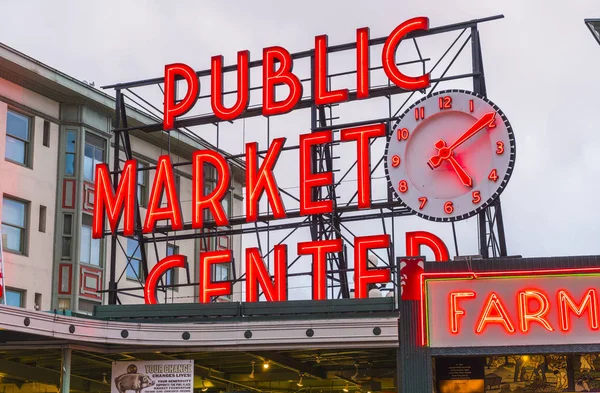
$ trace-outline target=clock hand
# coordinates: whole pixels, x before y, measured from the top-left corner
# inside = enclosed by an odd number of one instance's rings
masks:
[[[463,185],[467,187],[472,187],[473,183],[471,178],[467,173],[459,164],[456,160],[454,156],[451,156],[448,160],[452,166],[454,170],[460,179]]]
[[[428,163],[431,169],[437,168],[443,160],[449,159],[455,149],[477,133],[486,126],[492,123],[496,116],[496,112],[490,112],[485,114],[479,119],[450,146],[448,148],[443,140],[438,141],[435,146],[438,150],[437,155],[431,157]]]

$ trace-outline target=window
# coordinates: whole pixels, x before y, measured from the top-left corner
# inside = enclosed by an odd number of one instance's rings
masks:
[[[148,165],[138,162],[137,185],[137,194],[138,202],[140,206],[146,206],[148,197],[147,194],[148,170],[139,170],[148,167]]]
[[[231,192],[228,192],[225,196],[222,201],[222,205],[226,215],[227,215],[228,219],[232,217],[231,200]]]
[[[75,176],[76,148],[76,131],[72,130],[68,130],[66,134],[65,145],[66,158],[65,159],[65,175],[71,176]]]
[[[43,133],[43,144],[45,147],[49,147],[50,145],[50,122],[46,120],[44,120]]]
[[[39,232],[45,233],[46,231],[46,223],[47,207],[43,205],[40,205],[39,210]]]
[[[6,137],[5,159],[12,162],[20,164],[24,166],[29,166],[30,159],[31,133],[30,127],[31,119],[25,116],[9,110],[7,114]]]
[[[127,238],[127,257],[129,260],[126,270],[126,278],[138,281],[143,281],[141,265],[142,260],[141,253],[141,248],[137,240]]]
[[[98,266],[100,266],[101,246],[101,239],[92,239],[92,217],[85,214],[82,217],[81,235],[80,244],[81,244],[80,251],[80,262]]]
[[[227,281],[229,280],[230,264],[226,263],[221,263],[223,264],[215,264],[214,267],[214,276],[213,281]]]
[[[61,310],[69,310],[71,307],[71,302],[69,298],[59,298],[58,301],[58,309]]]
[[[176,275],[175,269],[170,269],[166,272],[165,279],[165,285],[170,285],[177,284]],[[179,254],[179,247],[175,245],[171,244],[167,244],[167,251],[166,256],[169,256]],[[171,288],[176,290],[178,288]]]
[[[73,216],[70,214],[63,214],[63,223],[62,250],[61,257],[64,259],[71,259],[72,230],[72,220]]]
[[[85,139],[84,160],[84,179],[88,181],[93,182],[94,181],[96,165],[104,162],[105,140],[98,136],[94,135],[90,133],[86,133]]]
[[[24,292],[19,290],[15,290],[7,289],[5,291],[6,301],[6,305],[17,307],[24,307]]]
[[[7,235],[7,239],[4,245],[4,250],[21,254],[26,254],[27,229],[28,203],[9,198],[5,196],[3,199],[2,214],[2,233]]]

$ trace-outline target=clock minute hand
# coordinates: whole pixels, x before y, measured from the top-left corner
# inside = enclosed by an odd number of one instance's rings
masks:
[[[438,141],[435,146],[438,151],[436,155],[431,157],[428,163],[432,170],[440,165],[442,161],[450,158],[454,150],[455,149],[477,133],[486,126],[492,123],[496,116],[496,112],[490,112],[485,114],[479,119],[450,146],[448,148],[443,140]]]
[[[490,112],[485,114],[475,123],[448,148],[451,152],[452,151],[474,135],[486,126],[492,123],[496,116],[496,112]]]

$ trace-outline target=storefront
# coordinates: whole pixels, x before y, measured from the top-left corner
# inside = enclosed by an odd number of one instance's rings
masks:
[[[0,346],[0,390],[10,393],[71,391],[78,392],[119,392],[119,386],[135,390],[131,378],[141,378],[139,389],[154,386],[154,391],[175,392],[349,391],[378,392],[397,392],[398,315],[390,298],[314,302],[310,301],[248,305],[237,303],[214,304],[158,305],[103,306],[97,308],[94,317],[69,316],[0,306],[0,318],[3,322],[2,342]]]
[[[600,257],[558,257],[548,258],[505,260],[475,264],[459,263],[428,265],[422,279],[424,300],[421,311],[421,342],[428,347],[431,364],[433,390],[438,393],[457,392],[592,392],[600,390],[600,342],[599,327]]]

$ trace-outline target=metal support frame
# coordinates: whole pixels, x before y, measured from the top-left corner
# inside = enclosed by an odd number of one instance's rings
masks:
[[[203,231],[192,230],[191,223],[184,223],[183,230],[173,233],[172,228],[166,225],[158,225],[151,236],[142,235],[138,205],[135,235],[141,247],[144,275],[148,270],[144,244],[191,239],[205,241],[207,236],[229,236],[252,233],[256,234],[261,254],[268,260],[275,245],[283,242],[299,229],[308,227],[311,240],[342,239],[352,247],[353,243],[348,241],[349,236],[355,236],[346,223],[361,221],[380,222],[382,233],[396,235],[396,218],[413,214],[408,209],[389,195],[386,200],[373,202],[370,209],[359,209],[355,202],[356,194],[348,201],[340,202],[338,187],[356,165],[356,161],[347,168],[338,168],[334,148],[340,141],[334,137],[334,142],[316,147],[311,151],[311,163],[314,172],[334,172],[334,182],[332,186],[313,190],[313,200],[333,199],[334,205],[333,212],[327,215],[302,217],[298,210],[288,210],[287,218],[270,223],[273,217],[269,210],[259,215],[257,222],[247,223],[245,217],[230,217],[230,227],[216,227],[215,222],[207,221]],[[431,78],[431,86],[420,94],[432,94],[440,83],[458,80],[472,79],[474,91],[481,94],[486,93],[478,24],[502,18],[502,14],[490,17],[433,28],[409,36],[414,44],[418,59],[398,64],[411,64],[420,63],[425,71],[428,58],[423,57],[418,42],[418,38],[432,35],[459,32],[457,37],[428,72],[433,72],[454,49],[455,54],[440,74]],[[128,131],[149,132],[162,132],[160,105],[154,105],[132,90],[137,87],[156,85],[162,92],[162,77],[103,87],[115,89],[117,94],[115,127],[113,187],[117,187],[120,169],[119,153],[122,148],[128,159],[132,158]],[[332,106],[315,106],[313,97],[303,97],[295,109],[310,108],[310,131],[331,130],[336,134],[340,129],[376,123],[386,123],[389,129],[398,116],[408,105],[418,91],[406,92],[388,82],[385,86],[371,86],[370,98],[382,97],[388,100],[388,117],[354,122],[340,122],[336,124]],[[481,253],[485,259],[491,255],[506,255],[506,248],[500,202],[498,201],[479,215],[479,236]],[[345,246],[341,252],[329,256],[327,277],[329,297],[350,298],[350,286],[348,280],[348,254]],[[211,113],[178,119],[175,123],[176,130],[189,137],[207,148],[215,148],[229,161],[239,165],[245,154],[228,154],[198,137],[190,127],[214,123],[217,127],[220,121]],[[131,292],[142,288],[119,289],[115,271],[118,236],[122,236],[122,231],[115,234],[105,233],[111,236],[110,282],[108,288],[110,305],[118,303],[117,292],[138,297]],[[125,98],[129,99],[128,105],[144,112],[158,122],[142,126],[132,127],[127,125]],[[472,52],[472,73],[448,73],[455,61],[470,41]],[[392,277],[398,278],[394,247],[384,258],[377,256],[379,260],[392,269]],[[302,59],[310,61],[310,75],[314,76],[314,50],[309,50],[292,54],[293,60]],[[355,50],[356,42],[328,47],[328,53]],[[392,97],[409,93],[407,97],[396,111],[392,111]],[[269,234],[275,231],[288,231],[287,235],[277,244],[273,244]],[[240,118],[262,116],[261,107],[250,107]],[[382,45],[387,37],[370,39],[370,46]],[[298,201],[298,197],[280,187],[279,192]],[[357,71],[351,71],[330,75],[330,83],[332,78],[352,74]],[[237,72],[237,65],[223,67],[223,72]],[[371,174],[384,163],[381,156],[372,169]],[[251,61],[249,68],[262,67],[262,61]],[[210,69],[197,72],[198,77],[210,76]],[[300,146],[284,146],[283,151],[298,150]],[[270,144],[270,122],[267,117],[267,140]],[[259,233],[267,232],[266,243],[261,241]],[[392,282],[394,292],[399,295],[398,282]],[[192,162],[177,162],[174,166],[189,166]],[[357,100],[356,92],[350,91],[350,101]],[[311,275],[310,271],[288,275],[292,276]],[[189,282],[172,286],[190,286],[199,284]],[[296,263],[297,259],[288,262],[289,268]],[[233,277],[232,282],[238,282],[242,277]],[[253,91],[263,88],[258,86],[249,88]],[[234,89],[223,94],[237,94]],[[465,39],[462,34],[470,31],[470,35]],[[139,170],[156,170],[150,166]],[[263,157],[266,151],[259,151],[259,156]],[[386,219],[391,219],[391,225],[386,225]],[[122,94],[125,89],[131,96]],[[200,96],[199,99],[206,99],[210,96]],[[373,66],[370,71],[381,69]],[[456,251],[459,246],[455,240]]]
[[[478,221],[479,243],[480,255],[485,259],[490,258],[490,249],[492,257],[496,257],[507,256],[507,252],[504,228],[502,214],[500,198],[498,197],[493,204],[478,214]],[[471,41],[473,72],[476,76],[473,77],[473,91],[487,97],[482,54],[479,33],[477,26],[471,28]]]

